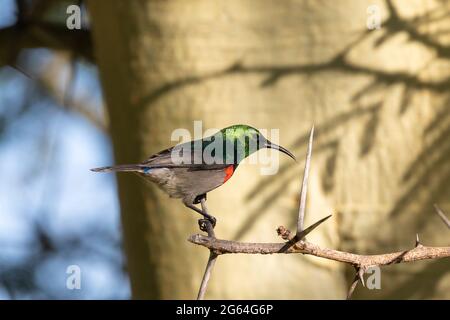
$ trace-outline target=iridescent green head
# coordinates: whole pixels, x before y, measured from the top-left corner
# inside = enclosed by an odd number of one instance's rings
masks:
[[[247,125],[240,124],[224,128],[214,135],[214,137],[223,139],[225,149],[224,157],[225,163],[232,163],[239,164],[239,162],[253,153],[263,148],[269,148],[278,150],[281,152],[286,154],[295,160],[294,156],[291,152],[284,148],[271,142],[267,139],[256,129]]]

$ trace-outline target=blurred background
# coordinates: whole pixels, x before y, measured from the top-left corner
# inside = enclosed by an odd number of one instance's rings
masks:
[[[0,68],[0,152],[2,161],[0,175],[0,299],[87,299],[96,298],[107,299],[128,298],[130,294],[129,283],[122,252],[118,202],[114,177],[108,176],[92,179],[90,169],[93,165],[112,162],[111,148],[97,70],[92,60],[40,43],[39,35],[34,41],[28,31],[34,23],[43,23],[43,38],[47,28],[57,31],[65,28],[67,3],[56,1],[20,1],[0,0]],[[71,264],[80,266],[82,273],[82,290],[70,290],[66,289],[67,269]],[[49,41],[59,42],[49,35]],[[66,41],[62,32],[62,41]]]
[[[120,299],[139,298],[162,299],[195,298],[209,252],[186,241],[189,235],[198,232],[196,217],[180,203],[132,175],[115,176],[91,173],[90,168],[117,163],[137,163],[154,153],[176,143],[170,140],[172,130],[183,127],[193,132],[193,120],[202,120],[204,130],[242,123],[265,129],[280,129],[280,144],[295,152],[299,163],[280,156],[280,170],[275,176],[261,176],[257,165],[243,164],[228,183],[208,196],[209,209],[218,218],[217,237],[245,241],[279,241],[274,230],[280,224],[294,229],[307,136],[313,123],[316,129],[308,202],[307,225],[332,212],[333,218],[307,238],[320,245],[367,255],[411,248],[417,232],[425,245],[448,246],[449,232],[432,209],[435,202],[448,214],[450,205],[450,0],[367,1],[363,0],[316,1],[306,0],[269,1],[207,0],[105,0],[83,1],[45,0],[0,0],[0,299]],[[219,258],[206,298],[343,299],[354,273],[349,267],[316,258],[301,256],[250,256],[233,255]],[[450,299],[450,271],[448,258],[382,268],[382,290],[356,289],[355,299]],[[73,264],[81,268],[81,290],[66,289],[67,268]],[[69,5],[80,6],[80,29],[68,29]]]

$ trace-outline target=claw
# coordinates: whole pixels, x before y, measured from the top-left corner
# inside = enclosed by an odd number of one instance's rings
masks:
[[[201,231],[208,232],[207,223],[210,223],[213,229],[215,227],[216,223],[216,218],[214,217],[210,217],[212,218],[207,218],[199,219],[198,222],[199,227]]]
[[[207,232],[207,230],[206,223],[210,221],[206,219],[199,219],[198,222],[199,227],[201,231]]]

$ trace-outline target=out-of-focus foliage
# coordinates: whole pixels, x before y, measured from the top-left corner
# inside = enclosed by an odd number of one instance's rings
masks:
[[[103,113],[102,99],[96,68],[89,56],[83,53],[92,51],[89,42],[82,42],[88,32],[85,22],[82,32],[81,42],[64,44],[58,40],[66,34],[70,38],[71,34],[65,27],[66,8],[70,1],[22,1],[0,0],[0,215],[0,299],[46,298],[59,299],[84,299],[88,298],[109,299],[129,297],[128,279],[121,247],[121,236],[114,180],[110,177],[93,175],[88,169],[111,160],[110,139],[105,133],[107,121]],[[81,290],[66,289],[67,268],[71,265],[78,265],[81,269]],[[81,54],[73,50],[76,46]]]

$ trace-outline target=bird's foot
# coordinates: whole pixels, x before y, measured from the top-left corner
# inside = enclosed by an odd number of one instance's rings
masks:
[[[198,222],[199,227],[201,231],[207,232],[207,223],[210,223],[209,220],[205,219],[199,219]]]
[[[208,232],[208,223],[214,230],[214,228],[216,224],[216,218],[212,216],[209,216],[211,217],[200,219],[198,221],[199,227],[201,231]]]

